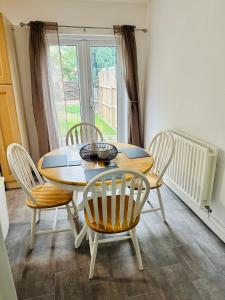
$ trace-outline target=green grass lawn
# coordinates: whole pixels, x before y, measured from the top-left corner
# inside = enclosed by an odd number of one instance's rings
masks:
[[[66,107],[67,113],[78,114],[80,117],[80,105],[78,104],[68,104],[70,105],[66,105]]]
[[[67,114],[67,123],[66,121],[63,113],[65,108],[61,106],[58,110],[58,114],[60,126],[60,129],[61,135],[65,136],[67,132],[67,130],[76,124],[81,122],[80,113],[80,108],[79,104],[67,104],[66,108]],[[117,133],[116,129],[111,127],[100,115],[99,113],[96,113],[95,121],[95,125],[99,128],[103,135],[105,139],[116,139]]]

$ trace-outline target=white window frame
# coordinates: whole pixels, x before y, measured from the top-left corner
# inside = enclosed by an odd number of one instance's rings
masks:
[[[93,112],[94,106],[92,94],[91,62],[90,49],[91,46],[116,46],[116,42],[113,35],[102,36],[73,34],[60,34],[59,37],[60,41],[60,45],[66,45],[77,46],[78,65],[79,71],[79,75],[80,97],[82,100],[82,104],[80,105],[81,113],[81,118],[82,122],[90,122],[94,123],[94,110]],[[124,81],[122,77],[122,73],[119,62],[117,65],[117,141],[123,142],[127,142],[128,138],[128,130],[127,132],[128,125],[127,98]],[[48,45],[58,45],[58,41],[56,35],[47,34]],[[85,76],[87,76],[89,80],[85,80]],[[117,62],[120,60],[117,56]],[[84,84],[80,84],[82,82]]]

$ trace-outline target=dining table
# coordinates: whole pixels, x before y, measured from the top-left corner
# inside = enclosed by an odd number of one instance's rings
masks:
[[[108,170],[107,165],[102,161],[96,161],[90,162],[86,161],[81,158],[80,153],[81,145],[77,144],[65,146],[53,150],[42,157],[38,162],[37,166],[40,173],[46,180],[48,182],[60,188],[73,191],[76,199],[78,193],[83,191],[88,182],[86,174],[85,174],[87,170],[94,169]],[[139,172],[143,174],[147,173],[151,169],[153,165],[153,158],[150,156],[130,158],[124,153],[123,154],[123,149],[130,149],[138,146],[133,145],[125,143],[115,142],[117,143],[111,143],[118,149],[118,153],[113,162],[116,167],[120,168],[131,169]],[[43,166],[43,159],[48,156],[61,156],[66,154],[67,161],[76,163],[72,163],[65,166],[47,168]],[[87,231],[87,225],[84,224],[82,228],[76,238],[75,245],[76,248],[79,247]],[[74,212],[74,217],[76,225],[77,225],[79,221],[78,211],[77,208]]]

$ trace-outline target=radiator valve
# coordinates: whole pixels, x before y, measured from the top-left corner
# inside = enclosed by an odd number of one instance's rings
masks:
[[[209,214],[212,213],[212,208],[211,210],[210,206],[206,205],[205,208],[206,209],[208,213],[208,218],[209,216]]]

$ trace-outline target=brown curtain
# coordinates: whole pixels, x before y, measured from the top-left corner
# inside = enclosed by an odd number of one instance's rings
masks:
[[[128,142],[138,146],[142,146],[140,127],[140,115],[139,92],[138,73],[137,54],[135,34],[135,26],[125,25],[120,26],[118,25],[114,25],[114,33],[116,41],[121,65],[127,91],[128,99],[129,97],[128,104],[129,109],[128,116]]]
[[[40,156],[42,156],[53,149],[59,147],[59,137],[55,107],[52,100],[51,89],[50,74],[48,66],[48,50],[46,38],[46,33],[50,32],[58,35],[58,28],[57,23],[53,23],[36,21],[32,21],[30,24],[30,35],[29,39],[30,61],[31,76],[32,98],[33,109],[38,137],[39,151]]]

